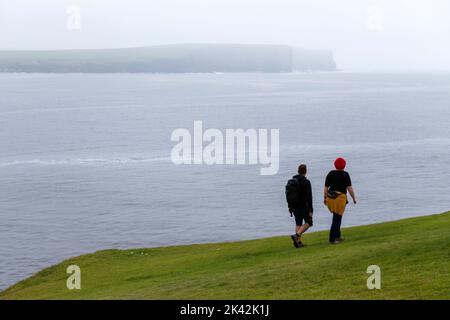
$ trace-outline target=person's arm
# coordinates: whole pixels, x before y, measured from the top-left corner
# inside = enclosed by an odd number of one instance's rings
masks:
[[[327,198],[328,190],[330,186],[330,174],[329,172],[325,180],[324,191],[323,190],[324,196],[324,204],[327,205],[327,200],[326,202]]]
[[[307,193],[307,201],[309,210],[309,214],[312,215],[313,213],[313,202],[312,193],[312,189],[310,181],[307,181],[307,187],[306,185]]]
[[[357,202],[356,200],[355,193],[352,186],[352,182],[349,174],[347,172],[347,190],[351,196],[353,200],[353,203],[356,204]]]
[[[354,205],[355,204],[357,203],[355,194],[354,190],[352,186],[348,186],[350,187],[347,187],[347,190],[351,196],[353,200]]]
[[[293,215],[293,211],[291,206],[287,198],[287,194],[286,193],[286,198],[288,206],[288,208],[291,218]]]

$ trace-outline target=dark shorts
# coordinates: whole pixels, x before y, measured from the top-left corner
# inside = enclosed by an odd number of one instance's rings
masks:
[[[293,210],[294,218],[295,216],[295,221],[297,226],[302,226],[304,223],[308,223],[308,224],[311,228],[313,225],[313,220],[312,216],[310,216],[308,211],[306,209],[302,208],[298,208]]]

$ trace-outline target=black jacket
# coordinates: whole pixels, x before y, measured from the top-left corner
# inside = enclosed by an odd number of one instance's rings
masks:
[[[309,212],[313,212],[313,207],[312,190],[310,181],[304,176],[302,175],[297,175],[292,178],[296,179],[299,183],[300,187],[301,187],[300,198],[295,206],[290,206],[292,205],[288,203],[289,209],[306,209],[308,213]]]

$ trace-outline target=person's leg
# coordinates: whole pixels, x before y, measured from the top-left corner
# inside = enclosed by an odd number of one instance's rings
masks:
[[[306,232],[309,228],[310,227],[308,223],[306,223],[304,224],[298,228],[297,233],[297,234],[299,237],[300,238],[302,234]]]
[[[302,209],[296,208],[293,212],[295,218],[296,226],[295,231],[295,235],[298,236],[302,234],[303,226],[303,222],[304,218],[303,211]]]
[[[298,226],[296,226],[295,234],[292,237],[291,235],[293,242],[294,240],[294,246],[298,247],[301,246],[302,246],[301,236],[309,227],[307,224],[306,225]]]
[[[340,215],[336,214],[337,218],[335,219],[337,219],[336,228],[336,239],[340,239],[341,237],[341,229],[342,215]]]
[[[307,231],[309,228],[310,227],[308,223],[305,223],[305,224],[301,226],[297,234],[297,238],[298,240],[299,246],[304,246],[304,245],[301,238],[303,233]]]
[[[308,225],[310,224],[306,223],[300,226],[298,224],[295,229],[295,234],[298,238],[299,241],[301,236],[301,235],[308,230],[310,226]]]
[[[298,237],[299,244],[302,245],[301,237],[309,228],[313,226],[313,219],[312,217],[305,209],[302,213],[302,223],[304,220],[304,224],[299,228],[297,233]]]
[[[341,237],[340,228],[341,226],[342,216],[336,213],[333,213],[333,218],[332,225],[330,230],[330,234],[329,241],[332,242],[333,242]]]
[[[295,248],[299,248],[299,237],[298,235],[302,225],[302,221],[301,217],[296,209],[295,208],[293,212],[295,219],[296,225],[295,230],[295,234],[291,235],[291,238],[293,242],[293,244]]]
[[[329,243],[334,242],[335,237],[335,233],[334,229],[335,231],[334,220],[334,214],[332,218],[332,223],[330,227],[329,236]]]
[[[304,224],[300,229],[300,234],[302,234],[306,232],[309,228],[313,226],[313,219],[312,214],[310,214],[310,213],[306,211],[305,210],[303,219],[305,223]]]
[[[298,209],[294,209],[293,213],[295,218],[296,223],[295,234],[291,236],[292,239],[295,247],[297,248],[302,245],[301,238],[302,234],[307,231],[312,223],[312,218],[310,218],[311,222],[309,224],[308,221],[309,221],[305,213],[307,211],[301,208],[296,208]],[[304,221],[305,223],[302,222]]]
[[[329,242],[334,242],[338,236],[338,230],[340,226],[339,217],[341,216],[337,215],[339,214],[333,213],[332,224],[330,229],[329,238]]]

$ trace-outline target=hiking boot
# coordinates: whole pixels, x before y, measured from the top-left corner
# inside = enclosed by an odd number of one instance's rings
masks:
[[[294,234],[296,235],[291,235],[291,238],[293,242],[293,244],[295,248],[299,248],[300,247],[298,235]]]
[[[337,239],[333,241],[330,241],[330,244],[340,244],[342,241],[338,239]]]
[[[344,237],[340,237],[335,240],[338,240],[340,242],[344,241],[345,240]]]

